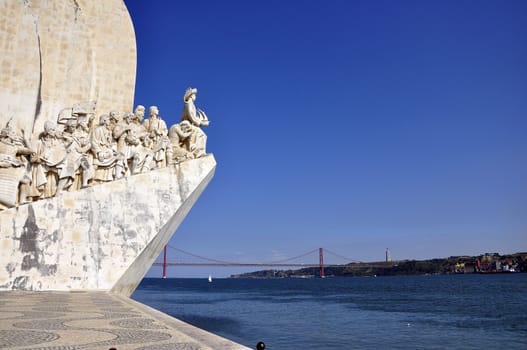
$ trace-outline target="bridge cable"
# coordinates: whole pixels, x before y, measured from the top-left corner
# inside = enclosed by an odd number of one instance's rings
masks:
[[[206,261],[218,263],[223,264],[236,264],[232,262],[231,262],[213,259],[211,259],[198,255],[191,253],[175,247],[168,245],[166,246],[177,251],[181,253],[189,255],[193,257],[201,259]]]
[[[317,249],[312,250],[306,253],[293,257],[280,260],[276,261],[275,261],[270,262],[274,264],[278,263],[282,263],[301,258],[318,251],[318,247]]]
[[[324,252],[330,253],[332,255],[337,257],[341,259],[347,260],[351,262],[360,263],[360,261],[348,258],[341,255],[333,252],[325,248],[324,247]]]

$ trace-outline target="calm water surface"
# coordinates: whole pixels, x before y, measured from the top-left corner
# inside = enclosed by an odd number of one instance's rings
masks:
[[[527,274],[415,276],[364,278],[288,279],[215,279],[211,284],[205,279],[145,279],[133,295],[134,299],[196,326],[252,348],[259,341],[265,341],[267,350],[308,349],[319,350],[352,349],[527,349]]]

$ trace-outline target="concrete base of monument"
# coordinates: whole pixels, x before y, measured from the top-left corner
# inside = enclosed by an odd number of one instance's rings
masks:
[[[126,296],[130,296],[214,175],[216,164],[213,154],[200,158],[186,161],[179,164],[72,192],[63,192],[52,198],[35,202],[6,210],[0,212],[0,290],[55,291],[109,291]]]
[[[229,350],[245,350],[249,348],[197,328],[123,296],[106,292],[34,292],[12,291],[0,293],[1,316],[0,321],[0,349],[78,349],[95,350],[115,348],[119,350],[174,349]]]

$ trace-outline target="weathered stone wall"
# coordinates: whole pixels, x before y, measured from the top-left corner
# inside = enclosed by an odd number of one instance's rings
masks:
[[[63,192],[52,198],[13,208],[0,212],[0,290],[109,290],[127,296],[131,294],[184,218],[214,174],[216,163],[212,154],[201,158],[186,161],[175,165],[74,192]]]
[[[33,140],[41,130],[46,119],[56,121],[58,113],[64,108],[71,107],[78,102],[92,100],[97,101],[96,116],[110,110],[131,111],[133,107],[136,67],[136,50],[135,35],[132,22],[123,0],[106,0],[102,1],[84,0],[0,0],[0,127],[4,126],[9,119],[13,118],[13,126],[17,129],[24,129],[33,133]]]

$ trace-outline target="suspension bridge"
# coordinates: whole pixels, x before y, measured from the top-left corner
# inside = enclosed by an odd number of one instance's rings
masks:
[[[280,267],[319,268],[319,276],[323,278],[325,275],[324,269],[330,267],[344,267],[352,264],[357,267],[384,267],[391,266],[393,262],[378,262],[368,263],[362,262],[348,258],[324,248],[318,248],[290,258],[269,262],[237,262],[218,260],[209,258],[188,252],[172,246],[168,245],[164,247],[163,256],[163,262],[155,262],[152,266],[160,266],[163,268],[162,277],[167,278],[167,267],[208,267],[212,266],[225,267]],[[167,248],[184,255],[198,260],[199,262],[167,261]],[[325,254],[346,262],[337,264],[333,263],[329,264],[325,262]],[[314,255],[318,256],[318,261],[305,263],[297,262],[301,259]]]

